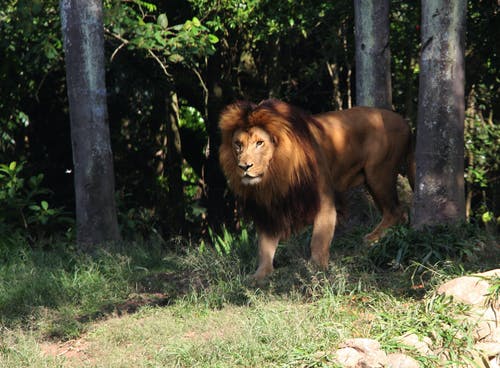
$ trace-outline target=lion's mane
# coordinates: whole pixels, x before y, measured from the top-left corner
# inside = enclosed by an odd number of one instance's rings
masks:
[[[320,205],[319,184],[319,175],[322,175],[322,158],[312,130],[321,131],[322,127],[308,114],[279,100],[266,100],[257,105],[249,102],[238,102],[228,106],[221,114],[219,124],[222,136],[219,157],[222,169],[228,180],[228,184],[241,204],[245,215],[253,220],[259,231],[272,235],[287,237],[296,230],[302,229],[304,225],[312,223]],[[233,134],[238,129],[247,129],[255,126],[260,127],[270,134],[275,145],[275,150],[267,171],[261,183],[250,186],[242,184],[232,145]]]

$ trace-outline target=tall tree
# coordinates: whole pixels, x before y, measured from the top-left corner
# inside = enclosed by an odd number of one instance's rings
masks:
[[[421,36],[422,44],[420,67],[416,157],[417,170],[414,206],[413,226],[418,227],[443,223],[455,223],[465,220],[464,177],[464,114],[465,109],[464,88],[465,73],[464,60],[466,14],[466,0],[422,0]]]
[[[107,112],[104,60],[104,33],[102,15],[102,0],[79,1],[75,0],[61,0],[60,8],[66,67],[66,71],[71,127],[75,183],[77,242],[87,249],[101,242],[120,239],[114,194],[114,172]]]
[[[355,18],[355,44],[356,88],[356,105],[373,106],[391,109],[392,105],[391,73],[390,64],[389,31],[389,0],[380,0],[376,1],[368,0],[354,0]]]

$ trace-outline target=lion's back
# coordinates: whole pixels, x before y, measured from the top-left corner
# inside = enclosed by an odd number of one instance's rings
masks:
[[[396,166],[397,162],[402,162],[410,144],[410,129],[408,123],[398,114],[389,110],[367,107],[355,107],[350,109],[324,113],[314,116],[315,120],[322,126],[322,133],[315,135],[326,159],[326,166],[329,170],[338,190],[343,190],[361,181],[360,172],[368,167],[387,166]]]

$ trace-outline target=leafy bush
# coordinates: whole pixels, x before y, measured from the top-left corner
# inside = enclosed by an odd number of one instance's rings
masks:
[[[21,229],[27,231],[28,237],[32,240],[38,239],[48,234],[53,227],[62,225],[71,226],[73,222],[72,218],[67,217],[63,210],[59,208],[51,208],[47,200],[50,194],[49,190],[42,187],[43,174],[39,174],[28,178],[23,178],[23,165],[14,161],[9,164],[0,164],[0,222],[2,225],[1,232],[5,234],[13,229]]]

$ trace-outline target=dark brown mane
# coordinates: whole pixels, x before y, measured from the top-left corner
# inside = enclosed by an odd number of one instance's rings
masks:
[[[220,150],[221,165],[228,179],[230,187],[241,202],[245,215],[252,219],[259,230],[268,234],[285,237],[311,223],[319,209],[319,204],[317,146],[310,128],[320,129],[319,124],[308,114],[283,102],[276,100],[266,100],[257,105],[247,102],[239,102],[229,106],[222,112],[219,125],[222,133],[222,144]],[[232,136],[235,130],[248,128],[256,125],[267,131],[275,140],[276,147],[273,158],[269,166],[268,179],[256,186],[245,186],[241,184],[232,150]]]

